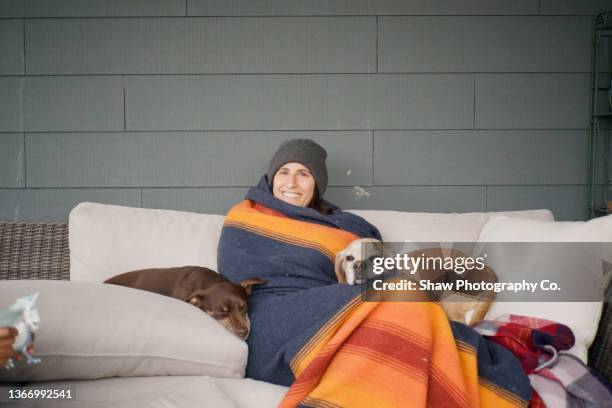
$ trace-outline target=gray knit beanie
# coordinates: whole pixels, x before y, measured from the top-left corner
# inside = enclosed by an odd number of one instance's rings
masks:
[[[310,139],[294,139],[283,142],[273,156],[270,162],[267,174],[270,185],[272,185],[274,176],[280,167],[289,162],[298,162],[307,167],[315,180],[319,193],[319,197],[322,197],[326,189],[328,181],[328,176],[325,162],[327,154],[324,148]]]

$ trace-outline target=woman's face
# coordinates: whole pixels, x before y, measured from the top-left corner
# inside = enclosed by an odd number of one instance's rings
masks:
[[[311,202],[314,196],[315,188],[315,179],[307,168],[301,164],[296,162],[290,162],[281,166],[274,176],[273,183],[273,196],[292,205],[303,207],[307,207]]]

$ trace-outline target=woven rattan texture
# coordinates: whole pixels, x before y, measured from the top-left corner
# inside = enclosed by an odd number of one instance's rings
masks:
[[[605,378],[612,383],[612,302],[605,303],[596,338],[589,351],[589,366],[591,367]]]
[[[15,279],[38,279],[69,280],[69,260],[68,227],[66,223],[13,222],[0,222],[0,280]]]
[[[69,262],[68,225],[64,223],[0,222],[0,280],[13,279],[44,279],[69,280]],[[589,352],[589,366],[612,383],[612,303],[608,302],[605,306],[596,339]]]

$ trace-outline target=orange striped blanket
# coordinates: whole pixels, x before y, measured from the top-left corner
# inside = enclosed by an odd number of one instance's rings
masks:
[[[293,206],[274,197],[265,175],[257,186],[250,189],[244,201],[233,208],[226,218],[218,249],[218,268],[223,275],[236,282],[257,276],[268,281],[267,285],[258,285],[249,298],[249,313],[251,324],[247,377],[282,385],[292,385],[281,406],[349,407],[492,406],[496,408],[524,406],[530,398],[529,382],[516,358],[501,346],[485,340],[471,328],[458,324],[450,324],[436,304],[411,302],[364,302],[361,297],[361,287],[338,283],[334,271],[334,255],[357,237],[381,237],[376,227],[359,217],[331,205],[333,213],[323,214],[311,208]]]
[[[279,407],[322,407],[380,408],[393,407],[523,407],[529,404],[529,385],[521,369],[507,350],[485,341],[464,325],[450,325],[442,309],[437,304],[420,302],[364,302],[358,296],[331,319],[300,351],[293,359],[291,366],[296,379]]]

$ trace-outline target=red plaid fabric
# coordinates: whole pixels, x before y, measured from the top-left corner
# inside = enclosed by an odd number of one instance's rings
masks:
[[[569,327],[559,323],[543,319],[514,315],[504,315],[493,321],[482,321],[475,328],[478,332],[491,340],[508,348],[519,360],[526,374],[532,373],[538,367],[552,359],[556,354],[545,346],[553,347],[557,351],[568,350],[575,344],[575,337]]]
[[[579,359],[566,353],[560,354],[558,352],[570,349],[575,344],[575,338],[570,328],[562,324],[543,319],[513,315],[504,315],[493,321],[482,321],[474,329],[492,341],[507,347],[518,358],[524,370],[528,374],[532,387],[532,397],[529,407],[534,408],[543,408],[563,405],[568,406],[608,407],[612,399],[612,395],[607,387],[599,381]]]

